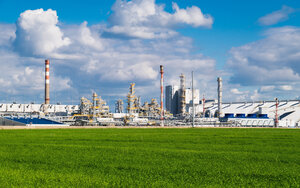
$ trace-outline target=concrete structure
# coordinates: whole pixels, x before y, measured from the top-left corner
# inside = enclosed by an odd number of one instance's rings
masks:
[[[163,122],[164,118],[164,107],[163,100],[164,96],[163,93],[164,95],[163,86],[164,88],[163,81],[163,76],[164,72],[163,67],[164,66],[160,65],[160,75],[161,73],[160,88],[161,93],[160,95],[160,99],[161,105],[160,103],[161,113],[161,126],[164,126]]]
[[[119,99],[116,103],[115,108],[115,113],[123,113],[123,109],[124,109],[123,105],[123,103],[124,105],[123,100]]]
[[[182,97],[180,97],[180,94],[182,90],[177,86],[173,86],[169,85],[165,87],[166,93],[166,98],[165,96],[166,104],[166,110],[173,114],[174,115],[180,114],[181,112],[179,109],[181,108],[179,104],[180,104]],[[186,89],[185,90],[185,94],[184,101],[185,107],[184,111],[190,114],[192,113],[192,109],[193,103],[192,89],[188,88]],[[194,89],[194,96],[195,114],[196,114],[200,112],[200,108],[199,104],[200,98],[200,90],[198,89]]]
[[[127,96],[127,113],[130,114],[135,113],[136,109],[134,105],[135,100],[136,102],[135,89],[135,83],[131,83],[130,85],[129,92]]]
[[[180,85],[179,96],[178,101],[179,99],[179,104],[178,113],[183,115],[184,114],[186,113],[186,93],[185,80],[185,76],[186,75],[182,74],[180,76]]]
[[[173,114],[178,114],[178,93],[179,87],[177,86],[169,85],[165,87],[165,96],[166,110]]]
[[[224,114],[228,117],[236,119],[248,120],[251,119],[257,120],[261,117],[264,117],[260,119],[266,120],[266,118],[271,119],[273,123],[273,126],[275,126],[276,112],[276,100],[272,101],[264,101],[246,102],[242,102],[222,103],[221,107]],[[300,100],[285,100],[283,101],[278,101],[278,106],[277,110],[278,116],[278,127],[294,127],[300,125]],[[206,101],[205,105],[206,107],[206,117],[217,117],[219,105],[216,101]],[[202,106],[203,104],[199,105]]]
[[[200,90],[198,89],[194,89],[194,101],[191,100],[193,100],[192,91],[192,89],[188,88],[186,90],[186,101],[185,99],[186,105],[192,105],[193,102],[194,102],[195,105],[198,105],[200,100]]]
[[[106,105],[106,101],[102,100],[102,98],[95,93],[93,93],[92,98],[92,102],[86,98],[84,97],[82,97],[80,103],[79,110],[78,114],[75,115],[83,117],[88,117],[88,119],[94,121],[99,117],[108,117],[109,115],[109,106]]]
[[[45,60],[45,103],[46,105],[50,104],[50,75],[49,70],[50,66],[50,62],[49,60]]]
[[[195,100],[194,95],[194,73],[192,70],[192,127],[195,127],[195,107],[194,98]]]
[[[93,100],[92,105],[92,117],[93,121],[96,121],[97,116],[96,115],[96,111],[98,107],[97,102],[99,99],[97,97],[99,96],[95,93],[93,93],[92,98],[92,102]]]
[[[222,78],[220,77],[217,78],[218,84],[218,91],[217,89],[218,93],[218,113],[217,111],[218,115],[216,115],[220,118],[221,117],[223,117],[222,108]]]
[[[25,114],[39,114],[43,113],[45,108],[45,104],[17,104],[13,103],[7,104],[2,103],[1,105],[0,103],[0,114],[14,114],[18,113]],[[49,114],[66,115],[70,115],[70,114],[78,111],[79,110],[79,106],[77,105],[55,105],[49,104],[51,105],[47,105],[47,111]]]
[[[4,123],[1,125],[8,125],[17,126],[15,125],[24,126],[69,126],[63,123],[59,122],[44,118],[36,117],[28,117],[24,116],[26,117],[0,117],[2,123]]]

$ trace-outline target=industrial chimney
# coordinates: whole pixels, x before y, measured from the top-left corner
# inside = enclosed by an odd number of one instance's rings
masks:
[[[182,74],[180,76],[180,98],[179,96],[180,100],[179,113],[184,114],[186,113],[186,95],[185,80],[185,76],[186,75]]]
[[[164,111],[163,96],[164,98],[163,93],[163,86],[164,88],[163,83],[163,73],[164,75],[163,65],[160,65],[160,75],[161,73],[160,88],[161,92],[160,96],[160,100],[161,104],[160,103],[161,107],[160,105],[161,109],[161,126],[164,126],[164,121],[163,123],[164,117]]]
[[[217,78],[218,84],[218,116],[219,118],[222,117],[222,78],[220,77]]]
[[[50,61],[49,60],[45,60],[45,102],[46,106],[48,104],[50,104],[50,84],[49,75],[49,71]]]

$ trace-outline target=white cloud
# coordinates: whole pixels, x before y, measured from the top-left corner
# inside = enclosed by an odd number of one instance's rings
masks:
[[[231,71],[230,84],[237,84],[246,87],[251,87],[252,89],[259,88],[255,93],[248,96],[254,99],[273,99],[274,97],[287,98],[285,97],[295,98],[292,96],[297,96],[299,92],[300,82],[300,67],[299,63],[300,55],[300,28],[296,27],[280,27],[270,29],[265,32],[265,38],[239,47],[232,48],[230,51],[230,57],[227,63],[227,69]]]
[[[113,34],[123,36],[134,37],[146,39],[163,38],[174,37],[177,33],[173,28],[183,25],[190,25],[194,27],[205,27],[210,28],[213,23],[213,20],[211,16],[202,13],[201,9],[195,6],[189,7],[185,9],[180,9],[176,3],[173,3],[173,8],[174,14],[164,11],[164,5],[157,5],[154,0],[134,0],[130,1],[122,0],[117,0],[112,9],[113,13],[109,19],[111,26],[107,31]]]
[[[150,65],[152,64],[145,62],[141,62],[128,66],[120,66],[119,68],[113,69],[111,70],[113,71],[106,71],[101,75],[101,79],[106,80],[122,81],[131,80],[154,80],[157,78],[158,72],[154,70],[153,66]]]
[[[262,25],[266,26],[273,25],[286,20],[288,19],[290,14],[296,11],[292,8],[287,6],[281,6],[283,7],[279,10],[275,11],[260,18],[259,18],[258,22]]]
[[[259,86],[264,85],[275,85],[273,84],[281,85],[289,83],[300,83],[300,77],[299,75],[300,71],[299,61],[300,57],[300,29],[295,27],[284,27],[280,28],[269,29],[266,33],[266,38],[255,42],[250,43],[240,47],[232,48],[230,52],[231,56],[227,64],[233,73],[231,80],[232,83],[238,83],[244,85],[255,85]]]
[[[259,90],[254,90],[254,91],[250,97],[250,98],[252,101],[256,101],[260,99],[261,97],[259,92],[257,91]]]
[[[174,45],[172,40],[166,47],[166,43],[162,46],[169,50],[162,51],[164,50],[154,49],[160,46],[157,41],[154,45],[135,43],[131,43],[131,45],[126,41],[121,40],[118,44],[118,48],[114,48],[114,51],[107,51],[94,54],[87,63],[82,66],[82,70],[94,75],[100,75],[100,80],[119,81],[153,81],[158,79],[159,69],[160,63],[166,67],[166,82],[170,83],[174,81],[179,81],[178,77],[182,72],[188,74],[193,70],[198,71],[198,75],[200,75],[202,80],[208,78],[208,80],[214,80],[217,72],[215,68],[215,60],[201,56],[190,57],[188,58],[183,57],[185,52],[178,52],[179,50]],[[133,50],[137,49],[136,45],[142,48],[143,52]],[[125,47],[126,46],[130,50],[128,51]]]
[[[18,96],[21,97],[28,97],[27,99],[32,100],[37,93],[43,95],[44,85],[44,60],[34,57],[21,57],[16,53],[12,52],[12,47],[15,37],[16,28],[14,24],[0,24],[0,66],[1,64],[0,85],[1,83],[0,92],[2,97],[1,100],[7,99],[10,100],[8,96],[10,96],[14,98]],[[71,80],[65,76],[61,75],[51,72],[51,88],[58,92],[67,90],[71,88]]]
[[[11,43],[15,38],[15,25],[13,24],[0,24],[0,46],[10,47],[8,46],[12,44]]]
[[[42,92],[44,89],[44,67],[36,65],[35,63],[30,65],[25,65],[32,60],[29,58],[20,57],[10,52],[6,51],[0,50],[0,63],[2,71],[0,75],[0,83],[1,85],[0,92],[8,94],[21,95],[25,95],[32,94],[38,92]],[[51,86],[57,91],[62,91],[71,88],[71,83],[69,78],[64,77],[54,74],[50,76],[52,81]],[[39,64],[43,66],[43,63]]]
[[[262,86],[259,90],[259,92],[264,93],[271,92],[275,92],[279,90],[280,91],[291,91],[293,90],[293,86],[291,85],[281,85],[273,86],[275,85],[272,85],[268,86]]]
[[[230,90],[233,94],[240,95],[245,93],[243,92],[238,90],[237,88],[234,88]]]
[[[290,85],[283,85],[279,87],[280,89],[285,91],[289,91],[293,90],[293,87]]]
[[[38,9],[36,10],[28,10],[22,13],[19,18],[17,22],[16,38],[14,44],[17,51],[21,54],[27,56],[51,56],[55,54],[56,50],[64,46],[68,46],[71,42],[69,38],[63,36],[63,33],[59,27],[57,26],[58,22],[58,17],[56,12],[50,9],[46,11],[42,9]]]
[[[96,49],[97,50],[103,50],[103,45],[101,40],[98,35],[98,33],[92,33],[90,29],[90,28],[87,27],[87,23],[85,20],[80,26],[79,31],[80,33],[78,39],[82,45],[88,46]]]
[[[269,86],[263,86],[258,90],[261,92],[269,92],[274,90],[275,88],[275,86],[271,85]]]
[[[194,6],[190,7],[188,7],[185,9],[180,9],[176,3],[173,3],[173,10],[175,10],[175,12],[173,15],[175,22],[174,20],[174,24],[181,24],[179,23],[191,25],[195,27],[201,27],[199,26],[207,27],[211,27],[213,23],[213,20],[211,16],[209,15],[204,15],[199,7]]]
[[[144,26],[120,26],[116,25],[107,30],[116,35],[127,37],[138,38],[146,39],[163,38],[167,38],[172,37],[177,35],[177,32],[174,31],[169,29],[159,28],[152,28]]]
[[[153,13],[172,17],[173,21],[168,17],[168,23],[159,23],[151,22],[152,26],[147,26],[145,31],[149,31],[149,40],[144,40],[146,32],[142,32],[140,37],[128,38],[128,40],[123,40],[117,37],[101,37],[102,33],[107,29],[106,25],[89,25],[85,22],[71,25],[60,25],[55,11],[51,10],[45,11],[41,9],[26,11],[21,14],[15,27],[11,25],[3,25],[3,31],[10,31],[5,35],[0,36],[0,63],[4,73],[0,76],[1,94],[17,95],[21,96],[22,93],[27,93],[26,97],[39,95],[43,99],[44,79],[44,58],[50,58],[51,64],[51,91],[56,92],[55,96],[59,95],[64,99],[71,101],[70,92],[74,96],[81,96],[92,90],[100,91],[100,95],[106,96],[112,93],[118,93],[117,96],[128,91],[128,83],[135,82],[139,92],[147,98],[156,97],[159,89],[159,65],[165,65],[165,84],[179,84],[179,74],[184,73],[187,77],[187,86],[190,86],[190,73],[193,69],[195,73],[195,82],[199,86],[207,87],[206,94],[212,97],[216,94],[215,89],[210,86],[216,83],[216,77],[220,72],[216,70],[216,61],[201,54],[194,54],[192,38],[182,36],[174,31],[171,27],[183,24],[189,24],[196,27],[201,23],[194,19],[190,22],[175,20],[175,15],[163,11],[163,6],[158,6],[152,1],[138,1],[143,4],[142,10],[137,10],[138,17],[137,27],[141,28],[143,20],[150,23],[151,19],[148,15]],[[193,12],[201,11],[196,7],[187,8],[180,19],[189,19]],[[118,1],[127,5],[131,2]],[[130,20],[125,22],[133,23],[135,20]],[[113,17],[117,20],[123,17]],[[134,24],[129,24],[132,29]],[[138,3],[134,1],[130,4]],[[125,20],[130,18],[125,16]],[[1,51],[2,47],[6,50]]]

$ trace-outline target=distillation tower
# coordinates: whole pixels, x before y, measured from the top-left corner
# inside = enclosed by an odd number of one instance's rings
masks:
[[[218,84],[218,116],[219,118],[223,116],[222,111],[222,78],[220,77],[217,78]]]
[[[186,75],[182,74],[180,76],[180,94],[179,101],[180,99],[179,104],[179,113],[183,115],[184,114],[186,113],[186,93],[185,80],[185,76]]]

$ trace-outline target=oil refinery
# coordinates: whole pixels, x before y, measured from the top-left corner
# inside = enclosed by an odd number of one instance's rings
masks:
[[[21,126],[162,126],[219,127],[288,127],[292,128],[299,127],[300,119],[300,100],[287,100],[281,101],[277,99],[270,101],[226,102],[222,102],[222,77],[216,79],[218,86],[216,89],[218,98],[208,100],[204,98],[200,98],[200,89],[186,88],[186,79],[184,73],[179,76],[180,86],[170,85],[164,86],[164,67],[160,65],[160,101],[153,99],[142,104],[141,97],[135,95],[135,83],[130,84],[126,102],[120,99],[115,102],[115,113],[112,112],[106,102],[96,93],[92,93],[91,98],[82,97],[77,105],[72,105],[50,104],[50,76],[49,72],[50,66],[50,60],[45,60],[45,102],[42,104],[19,104],[15,103],[7,104],[0,104],[0,125]]]

